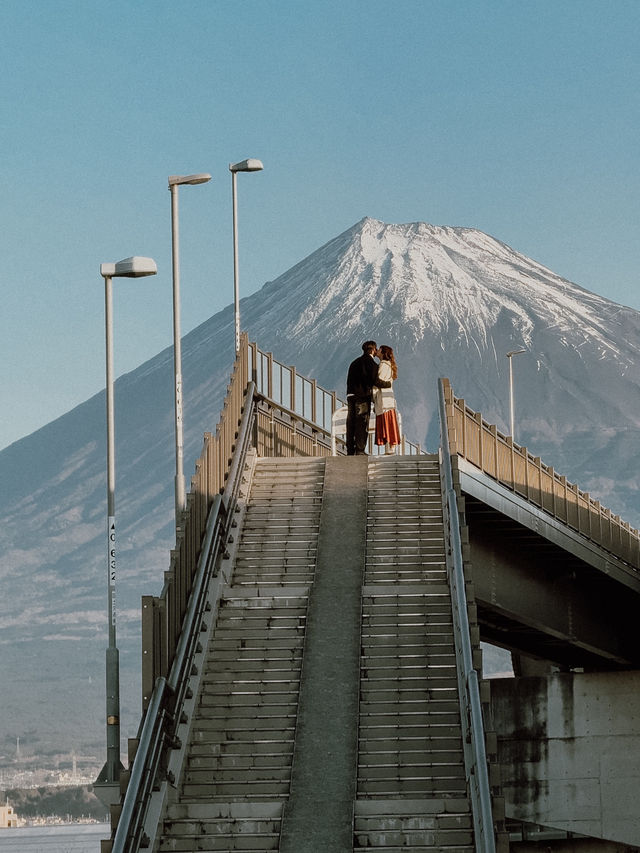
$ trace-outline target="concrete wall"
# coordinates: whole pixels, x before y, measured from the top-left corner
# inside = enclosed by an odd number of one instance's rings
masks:
[[[548,676],[491,680],[491,703],[494,727],[498,735],[499,755],[507,817],[590,836],[640,846],[640,671],[612,673],[560,674]]]

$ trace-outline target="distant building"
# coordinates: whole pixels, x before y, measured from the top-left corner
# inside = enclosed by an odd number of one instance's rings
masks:
[[[0,828],[13,828],[18,826],[18,818],[12,806],[7,803],[5,806],[0,806]]]

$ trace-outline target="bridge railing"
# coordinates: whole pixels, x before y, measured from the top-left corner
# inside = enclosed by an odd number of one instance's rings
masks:
[[[244,407],[249,373],[248,347],[245,333],[234,367],[216,433],[205,433],[202,453],[196,462],[185,510],[176,527],[176,546],[171,552],[169,569],[166,573],[163,589],[159,597],[144,596],[142,602],[142,700],[143,712],[147,708],[156,679],[161,676],[166,678],[174,660],[191,592],[201,548],[214,498],[222,493],[227,479]]]
[[[501,434],[495,425],[488,424],[480,414],[467,407],[464,399],[455,398],[448,379],[442,379],[447,409],[452,426],[449,438],[452,453],[457,453],[490,477],[634,567],[640,570],[640,537],[638,531],[580,489],[528,451],[526,447],[522,447],[514,443],[512,437]]]
[[[332,453],[344,454],[346,450],[344,443],[340,438],[346,432],[346,403],[333,391],[329,391],[319,386],[315,380],[308,379],[297,372],[295,367],[286,365],[275,359],[271,353],[260,350],[254,342],[249,347],[249,375],[254,381],[258,396],[262,398],[257,407],[256,447],[260,456],[328,455]],[[409,441],[402,433],[400,451],[404,456],[423,453],[420,444]],[[374,456],[381,451],[373,442],[372,432],[375,426],[375,417],[371,416],[368,452]]]

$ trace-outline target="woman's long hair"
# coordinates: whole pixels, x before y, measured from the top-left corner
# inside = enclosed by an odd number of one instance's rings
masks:
[[[397,366],[392,348],[383,344],[380,348],[380,353],[381,359],[390,363],[392,372],[392,377],[394,381],[397,377],[398,373]]]

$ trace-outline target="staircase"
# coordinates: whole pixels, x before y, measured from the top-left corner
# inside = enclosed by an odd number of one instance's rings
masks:
[[[398,457],[370,459],[367,522],[367,551],[362,619],[362,652],[357,797],[355,805],[355,851],[369,846],[388,853],[399,850],[473,852],[472,821],[466,787],[461,735],[450,597],[445,564],[445,550],[438,456]]]
[[[368,847],[388,853],[411,851],[473,852],[472,823],[464,773],[449,589],[446,577],[440,481],[437,456],[369,458],[362,469],[362,493],[368,508],[355,513],[367,530],[360,550],[365,580],[349,619],[356,639],[352,685],[358,682],[358,635],[361,631],[360,698],[354,693],[354,714],[340,724],[353,729],[354,757],[347,774],[353,779],[357,754],[357,777],[339,821],[346,827],[338,849],[320,849],[305,833],[307,807],[295,784],[308,784],[307,756],[322,749],[300,730],[299,703],[317,659],[317,640],[305,647],[307,616],[316,638],[318,617],[336,621],[333,604],[342,593],[318,593],[319,580],[312,591],[316,566],[337,568],[337,577],[350,572],[350,564],[333,560],[327,542],[327,517],[322,515],[325,460],[305,458],[257,460],[231,580],[220,606],[181,780],[163,820],[163,832],[155,851],[266,851],[283,849],[319,853],[352,853]],[[351,477],[356,460],[332,460],[332,477]],[[342,659],[346,646],[322,652],[315,676],[329,658]],[[332,485],[333,525],[341,529],[339,496]],[[335,680],[321,683],[319,689],[339,695]],[[305,698],[307,725],[318,725]],[[301,691],[303,654],[308,671]],[[349,552],[344,542],[338,542],[338,555]],[[318,794],[324,780],[314,780]]]
[[[269,851],[278,849],[282,808],[289,789],[308,593],[313,578],[324,469],[322,460],[286,459],[259,459],[256,465],[232,581],[222,602],[202,684],[199,705],[177,802],[169,806],[158,851]]]

